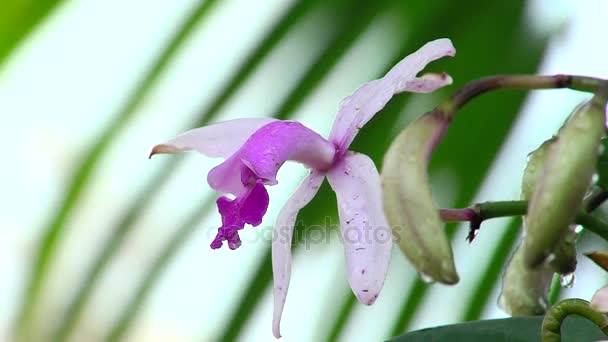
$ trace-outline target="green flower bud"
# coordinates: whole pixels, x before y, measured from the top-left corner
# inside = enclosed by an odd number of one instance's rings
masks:
[[[591,102],[577,108],[560,130],[555,141],[551,145],[543,171],[542,176],[532,195],[528,209],[526,234],[523,246],[525,254],[525,263],[530,267],[539,267],[563,240],[577,213],[581,210],[583,198],[590,185],[595,168],[600,140],[604,132],[604,109],[605,103],[596,95]]]
[[[383,199],[384,208],[387,219],[393,230],[394,238],[398,243],[400,248],[425,279],[451,284],[457,283],[459,279],[455,267],[451,247],[441,221],[438,210],[433,200],[427,174],[428,163],[431,152],[444,134],[449,122],[433,111],[422,116],[403,130],[389,148],[385,156],[382,173]]]

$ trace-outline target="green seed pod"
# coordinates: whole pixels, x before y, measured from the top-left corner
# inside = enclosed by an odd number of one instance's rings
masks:
[[[388,222],[393,230],[394,238],[398,243],[402,251],[426,280],[438,281],[447,284],[457,283],[459,279],[455,267],[451,247],[441,221],[438,210],[433,200],[427,174],[428,163],[431,152],[444,134],[449,122],[438,114],[433,111],[422,116],[403,130],[390,146],[385,156],[382,173],[383,203]]]
[[[520,243],[509,261],[503,276],[501,293],[499,297],[499,305],[504,311],[513,316],[521,316],[542,315],[546,311],[548,303],[548,292],[554,272],[547,264],[531,270],[524,262],[524,251]],[[521,189],[521,198],[528,201],[542,176],[550,147],[555,142],[554,138],[546,141],[538,148],[528,155],[528,161],[523,175]],[[524,217],[524,230],[526,226],[526,221]]]
[[[545,264],[535,269],[531,269],[526,266],[524,259],[524,251],[521,245],[519,245],[510,260],[505,270],[502,280],[502,287],[498,302],[500,307],[506,312],[513,316],[527,316],[540,315],[544,314],[548,306],[548,293],[554,272],[550,266]]]
[[[538,148],[529,154],[527,164],[523,174],[521,199],[525,200],[529,200],[532,196],[537,184],[541,178],[544,169],[544,165],[547,158],[550,146],[556,141],[555,136],[545,142]],[[568,229],[567,234],[553,251],[553,257],[550,264],[554,271],[561,274],[566,274],[574,272],[577,264],[576,255],[576,240],[578,235],[573,229]],[[524,219],[524,229],[527,225],[527,215]]]
[[[521,189],[521,194],[520,196],[522,200],[529,200],[532,196],[537,185],[542,176],[550,147],[555,143],[557,137],[552,137],[544,142],[535,150],[529,153],[527,162],[523,173]]]
[[[596,95],[591,102],[577,108],[560,130],[555,142],[551,144],[541,178],[531,197],[526,220],[526,235],[523,243],[525,263],[530,267],[539,267],[555,249],[564,238],[577,213],[581,210],[583,197],[590,185],[595,168],[600,140],[604,132],[604,110],[605,102]]]

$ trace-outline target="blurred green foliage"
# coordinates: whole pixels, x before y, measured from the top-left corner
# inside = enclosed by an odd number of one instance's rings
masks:
[[[41,23],[43,19],[51,14],[62,2],[62,0],[3,0],[0,4],[0,70],[3,63],[27,36]]]
[[[389,14],[396,17],[397,31],[405,33],[391,38],[399,49],[385,69],[428,41],[441,37],[451,37],[458,51],[457,59],[439,61],[431,67],[435,70],[448,70],[455,80],[455,88],[475,78],[499,73],[534,73],[544,51],[547,37],[533,37],[524,23],[525,0],[495,2],[479,0],[471,0],[465,5],[451,0],[431,1],[296,0],[242,61],[208,106],[200,107],[196,120],[184,128],[197,127],[211,122],[234,95],[286,36],[293,33],[295,25],[313,11],[322,11],[335,19],[327,34],[331,38],[296,85],[281,102],[273,116],[287,120],[305,103],[353,45],[379,16]],[[55,214],[42,229],[43,234],[25,295],[18,327],[21,338],[26,336],[54,257],[65,234],[67,221],[92,179],[93,172],[108,149],[110,142],[134,117],[145,97],[171,64],[177,52],[213,9],[217,0],[199,1],[147,70],[117,113],[110,113],[112,121],[83,155],[73,174]],[[467,206],[472,199],[516,117],[524,97],[524,93],[510,92],[490,95],[473,102],[460,113],[432,161],[431,170],[449,168],[459,184],[454,206]],[[70,336],[99,279],[143,212],[177,168],[181,159],[173,158],[164,161],[164,167],[155,174],[114,226],[108,228],[112,233],[85,275],[84,280],[72,298],[53,339],[61,342]],[[197,223],[213,206],[212,198],[203,198],[200,205],[184,218],[173,236],[149,266],[138,284],[136,291],[106,336],[110,340],[121,340],[167,266],[197,227]],[[50,13],[61,1],[44,0],[35,1],[0,1],[0,64],[41,20]],[[221,330],[221,341],[237,340],[264,295],[271,287],[270,249],[268,248],[246,285],[237,305]],[[363,129],[351,149],[370,155],[380,169],[383,154],[394,136],[400,117],[412,96],[405,94],[395,97],[384,110]],[[488,302],[506,258],[517,236],[519,222],[515,219],[505,232],[462,316],[463,320],[478,319]],[[335,197],[328,185],[324,183],[318,195],[299,215],[305,226],[326,223],[321,219],[332,215],[336,223]],[[407,330],[429,287],[417,279],[401,306],[400,312],[387,336],[397,335]],[[339,338],[356,305],[355,297],[348,292],[325,339],[332,340]],[[455,228],[451,226],[447,228],[453,236]],[[294,249],[300,244],[295,240]]]

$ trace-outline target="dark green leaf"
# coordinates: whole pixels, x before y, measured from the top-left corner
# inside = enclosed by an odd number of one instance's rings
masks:
[[[432,341],[436,342],[447,341],[451,342],[464,341],[521,342],[540,341],[541,328],[543,317],[518,317],[503,319],[477,321],[415,331],[390,340],[394,342],[422,342]],[[562,323],[562,341],[585,342],[606,339],[605,335],[591,321],[578,317],[569,317]]]
[[[55,10],[62,2],[62,0],[4,0],[0,2],[0,66],[10,54],[33,30],[33,29]]]

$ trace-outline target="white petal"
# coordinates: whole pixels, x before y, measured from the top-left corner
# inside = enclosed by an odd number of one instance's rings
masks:
[[[219,157],[226,158],[231,155],[239,149],[253,133],[263,126],[276,120],[272,118],[262,117],[249,118],[237,119],[220,122],[188,131],[179,135],[165,143],[157,145],[154,147],[150,155],[166,153],[175,153],[189,151],[196,151],[208,157]]]
[[[450,40],[446,38],[442,38],[427,43],[415,52],[407,56],[397,64],[388,72],[384,78],[391,81],[392,83],[397,84],[396,88],[404,88],[398,84],[409,81],[415,77],[420,71],[424,69],[426,65],[433,61],[446,56],[455,56],[455,49]]]
[[[447,74],[428,75],[417,78],[416,75],[430,62],[445,56],[454,56],[455,50],[449,39],[439,39],[427,43],[417,51],[407,56],[397,64],[382,78],[366,83],[341,102],[340,107],[330,134],[330,140],[343,150],[347,150],[360,129],[378,112],[383,109],[393,95],[404,91],[417,92],[429,92],[446,85],[451,84],[452,80]]]
[[[316,194],[324,179],[324,174],[317,171],[312,171],[303,181],[298,188],[285,204],[278,215],[273,234],[272,249],[272,257],[273,277],[274,285],[273,289],[274,301],[273,324],[273,333],[276,338],[280,338],[280,321],[286,298],[290,279],[291,267],[292,259],[291,248],[294,226],[299,210],[309,203]]]
[[[597,311],[604,313],[608,313],[608,286],[607,286],[598,290],[594,295],[590,303],[591,308],[592,308]]]
[[[382,288],[387,273],[392,245],[392,235],[383,211],[380,178],[377,170],[372,160],[367,155],[350,153],[327,173],[328,181],[336,193],[347,267],[348,280],[353,291],[360,302],[370,305],[374,303]]]

